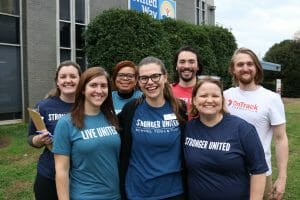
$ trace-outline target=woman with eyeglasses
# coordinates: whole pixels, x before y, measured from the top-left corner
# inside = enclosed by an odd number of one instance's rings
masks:
[[[182,155],[182,131],[187,119],[185,102],[176,99],[173,95],[167,79],[168,77],[166,69],[161,60],[152,56],[142,59],[138,66],[138,83],[144,95],[138,99],[132,101],[125,105],[119,116],[121,131],[120,178],[122,199],[184,199],[184,193]]]
[[[112,80],[112,84],[114,90],[116,90],[112,92],[112,96],[114,105],[115,112],[118,114],[122,109],[124,105],[132,99],[140,97],[143,93],[136,87],[137,85],[137,68],[135,64],[131,61],[126,60],[120,62],[114,67],[113,71]]]
[[[194,87],[192,93],[192,97],[191,114],[193,119],[188,122],[185,129],[184,149],[184,153],[187,170],[188,190],[189,199],[194,200],[208,199],[221,200],[227,199],[234,200],[256,200],[263,199],[264,189],[266,178],[265,173],[268,169],[265,158],[263,148],[255,128],[253,126],[242,119],[225,112],[224,107],[224,101],[222,85],[219,79],[207,76],[200,79]]]

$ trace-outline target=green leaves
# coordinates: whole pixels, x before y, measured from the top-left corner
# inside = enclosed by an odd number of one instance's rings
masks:
[[[203,61],[204,69],[204,73],[221,76],[224,81],[229,77],[227,73],[228,63],[230,58],[237,46],[234,38],[231,32],[221,27],[203,25],[199,26],[187,23],[183,21],[170,19],[166,19],[159,21],[154,19],[148,15],[131,10],[110,9],[97,16],[89,25],[84,35],[86,42],[85,52],[87,54],[89,65],[100,65],[104,67],[110,72],[113,66],[118,62],[122,60],[131,60],[138,64],[141,59],[149,55],[156,56],[164,61],[172,81],[175,75],[173,59],[176,51],[182,46],[189,45],[198,50]]]
[[[281,72],[277,73],[265,73],[265,80],[271,79],[275,80],[276,79],[282,79],[282,95],[286,97],[300,97],[300,43],[295,40],[285,40],[277,44],[273,45],[268,51],[264,59],[266,61],[272,62],[276,63],[281,64]]]

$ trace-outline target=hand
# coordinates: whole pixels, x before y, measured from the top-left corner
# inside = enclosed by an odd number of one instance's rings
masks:
[[[52,138],[50,137],[49,136],[50,133],[46,130],[42,130],[44,131],[40,131],[39,134],[33,137],[33,144],[38,147],[41,147],[45,145],[49,145],[52,144]]]
[[[272,194],[270,194],[270,199],[273,200],[282,200],[284,195],[286,183],[286,177],[278,177],[274,184],[273,183]]]

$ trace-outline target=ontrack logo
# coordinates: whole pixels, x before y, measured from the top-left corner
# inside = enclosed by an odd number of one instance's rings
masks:
[[[252,104],[241,101],[231,100],[233,99],[227,99],[228,103],[227,105],[228,107],[232,107],[239,110],[245,110],[253,112],[258,112],[258,105],[256,104]]]

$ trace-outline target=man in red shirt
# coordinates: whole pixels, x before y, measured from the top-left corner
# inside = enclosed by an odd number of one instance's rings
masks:
[[[178,72],[178,76],[174,78],[176,82],[172,85],[172,89],[174,96],[185,101],[187,104],[188,111],[189,110],[191,103],[192,90],[197,80],[197,75],[200,75],[202,68],[200,56],[196,49],[193,48],[189,46],[184,46],[179,49],[176,53],[174,58],[174,62],[175,70]]]

